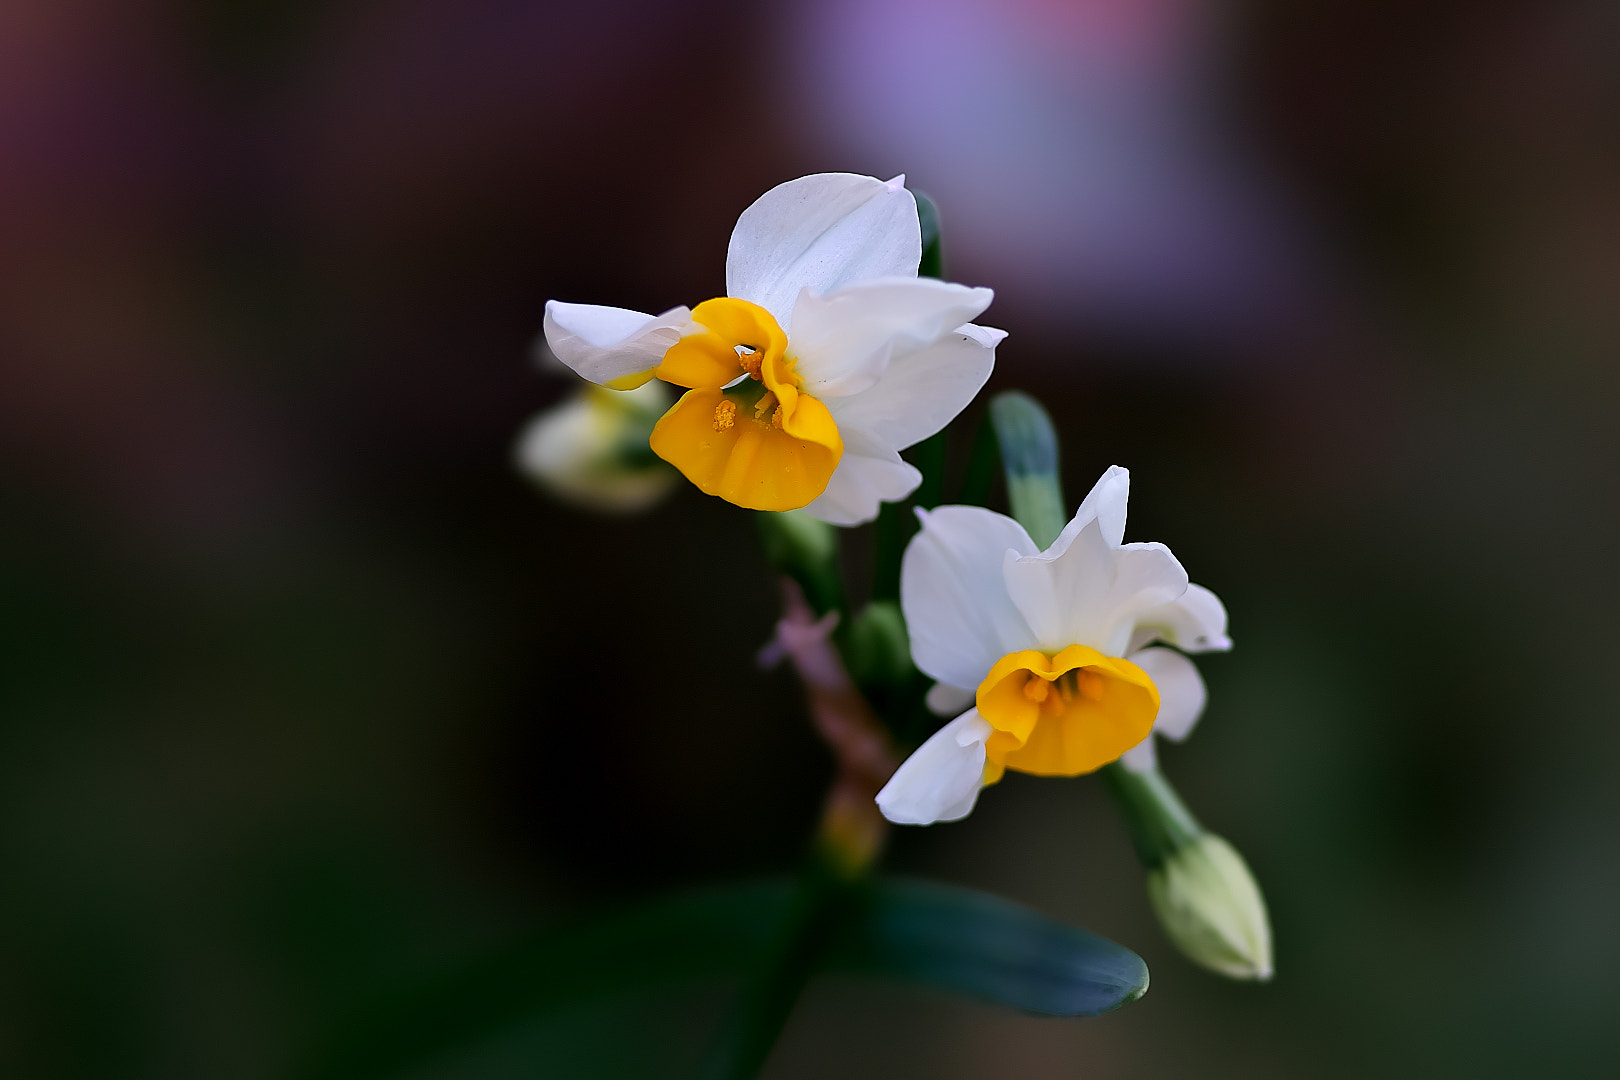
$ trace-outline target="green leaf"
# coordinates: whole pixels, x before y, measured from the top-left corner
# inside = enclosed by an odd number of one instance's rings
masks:
[[[907,449],[903,457],[923,474],[923,480],[909,501],[908,506],[915,505],[929,510],[940,504],[943,497],[947,442],[949,426]],[[915,532],[915,517],[908,513],[911,523]]]
[[[675,895],[611,915],[559,933],[554,931],[383,997],[349,1018],[320,1045],[304,1075],[314,1080],[357,1080],[391,1076],[416,1063],[453,1052],[571,1003],[611,991],[743,970],[776,936],[791,907],[794,883],[784,878]]]
[[[988,506],[996,476],[999,471],[999,452],[994,425],[987,409],[980,419],[975,433],[956,502],[967,505]]]
[[[850,924],[828,968],[917,982],[1001,1006],[1053,1016],[1089,1016],[1099,1014],[1140,998],[1148,986],[1148,970],[1140,957],[1120,945],[984,892],[918,881],[888,878],[873,881],[865,909]]]
[[[943,268],[939,214],[936,204],[925,194],[912,189],[913,196],[916,200],[922,241],[922,250],[918,273],[918,277],[943,278]]]
[[[353,1016],[324,1041],[303,1075],[313,1080],[371,1080],[394,1075],[430,1059],[447,1057],[581,1001],[625,990],[744,972],[778,940],[800,899],[793,879],[743,883],[666,898],[512,947],[479,962],[395,992]],[[1134,1000],[1146,991],[1148,976],[1143,960],[1121,946],[998,897],[957,887],[890,877],[840,885],[845,892],[819,969],[913,982],[1022,1011],[1058,1016],[1092,1016]]]
[[[1008,391],[997,395],[989,404],[989,413],[998,438],[1012,517],[1022,525],[1036,544],[1044,549],[1058,537],[1068,520],[1060,482],[1057,434],[1049,415],[1041,404],[1029,395],[1019,391]]]

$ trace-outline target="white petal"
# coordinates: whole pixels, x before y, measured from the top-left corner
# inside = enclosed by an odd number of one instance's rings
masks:
[[[1114,657],[1125,654],[1140,612],[1171,603],[1187,591],[1187,574],[1167,548],[1159,544],[1110,545],[1103,536],[1103,521],[1094,519],[1075,534],[1062,552],[1054,555],[1058,545],[1037,556],[1006,556],[1003,569],[1006,589],[1045,651],[1056,651],[1071,644],[1087,645]]]
[[[844,453],[824,492],[804,508],[812,516],[834,525],[851,526],[873,520],[879,513],[881,502],[902,500],[920,485],[923,476],[916,468],[900,459],[898,452],[864,436],[858,431],[840,431],[844,439]]]
[[[658,366],[665,352],[693,327],[688,307],[677,307],[656,316],[615,307],[563,303],[548,300],[544,317],[545,340],[558,359],[587,380],[604,385],[631,379]]]
[[[1120,547],[1123,543],[1130,481],[1128,469],[1118,466],[1111,466],[1094,485],[1060,535],[1043,554],[1054,557],[1061,556],[1081,530],[1093,521],[1099,522],[1102,537],[1110,547]]]
[[[1007,592],[1001,565],[1008,552],[1031,554],[1037,549],[1022,527],[1010,518],[979,507],[947,506],[917,513],[923,527],[907,548],[902,559],[901,602],[909,633],[913,658],[919,669],[936,680],[963,687],[977,687],[997,660],[1010,652],[1036,647],[1035,636]]]
[[[973,705],[976,695],[976,690],[953,686],[942,682],[936,682],[925,695],[925,704],[930,711],[939,716],[951,716],[956,715]]]
[[[993,291],[926,279],[900,277],[866,281],[822,295],[806,289],[796,299],[789,330],[790,349],[797,360],[796,371],[810,394],[825,399],[859,393],[876,383],[892,359],[932,344],[985,310],[993,297]]]
[[[1157,767],[1154,733],[1150,732],[1147,737],[1135,746],[1124,752],[1120,759],[1122,764],[1133,771],[1140,772],[1149,772]]]
[[[773,187],[741,214],[732,234],[727,257],[727,289],[730,296],[750,300],[768,309],[784,328],[802,288],[823,294],[856,282],[895,276],[915,277],[921,254],[920,226],[914,198],[903,186],[903,177],[887,182],[856,174],[824,173],[804,177]]]
[[[1187,591],[1170,604],[1139,612],[1130,647],[1133,651],[1155,640],[1163,640],[1187,652],[1223,651],[1232,648],[1232,643],[1227,633],[1227,614],[1220,600],[1208,589],[1196,584],[1189,584]]]
[[[1129,660],[1144,669],[1160,692],[1161,703],[1152,732],[1179,742],[1187,737],[1199,719],[1207,702],[1207,689],[1195,664],[1181,653],[1165,648],[1148,648],[1130,655]]]
[[[881,812],[892,823],[921,825],[961,819],[972,810],[982,786],[986,758],[984,743],[993,729],[975,710],[970,710],[943,727],[925,742],[903,763],[875,798]]]
[[[1006,336],[1004,331],[970,324],[960,326],[938,343],[895,359],[873,387],[853,396],[828,398],[825,402],[841,430],[860,430],[900,450],[937,433],[970,403],[991,375],[996,345]]]

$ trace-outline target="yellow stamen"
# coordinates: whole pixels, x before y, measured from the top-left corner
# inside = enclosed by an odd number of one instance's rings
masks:
[[[1102,700],[1104,693],[1104,683],[1103,678],[1091,669],[1081,669],[1073,673],[1077,691],[1086,698],[1096,702]]]
[[[662,380],[691,388],[655,427],[649,443],[654,452],[672,464],[703,491],[752,510],[787,510],[803,507],[822,494],[842,456],[843,444],[836,422],[824,404],[803,391],[782,330],[768,311],[747,301],[721,297],[696,306],[691,315],[701,331],[687,334],[666,352],[656,372]],[[751,408],[753,423],[737,423],[739,410]],[[744,374],[758,381],[736,383]]]
[[[1051,656],[1033,649],[1011,653],[996,662],[976,693],[978,711],[994,730],[986,743],[987,776],[991,765],[1041,775],[1076,775],[1094,770],[1114,760],[1148,735],[1159,708],[1159,692],[1145,672],[1128,660],[1108,657],[1086,646],[1072,645]]]

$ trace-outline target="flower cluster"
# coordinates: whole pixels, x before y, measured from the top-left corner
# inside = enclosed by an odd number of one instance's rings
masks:
[[[822,832],[844,872],[857,872],[876,855],[887,822],[919,826],[962,819],[1007,771],[1066,778],[1104,770],[1147,870],[1150,901],[1172,941],[1198,963],[1233,978],[1270,977],[1271,933],[1260,894],[1238,852],[1199,825],[1157,768],[1155,738],[1184,739],[1202,714],[1208,694],[1190,655],[1230,649],[1225,608],[1162,544],[1124,541],[1130,474],[1119,466],[1105,471],[1064,527],[1052,424],[1032,398],[1002,394],[990,413],[1016,398],[1024,420],[995,420],[1016,519],[973,504],[917,508],[918,532],[884,564],[900,601],[873,603],[832,640],[843,596],[831,526],[861,525],[916,491],[924,477],[898,453],[943,430],[973,400],[990,376],[1004,333],[972,322],[990,305],[992,291],[919,276],[924,237],[916,197],[896,180],[830,172],[773,187],[742,213],[732,233],[726,261],[726,295],[656,314],[551,300],[544,313],[545,342],[556,358],[594,386],[533,423],[518,448],[523,467],[553,492],[599,508],[633,510],[661,496],[679,473],[706,493],[766,514],[760,517],[771,561],[790,578],[789,612],[768,655],[791,653],[810,692],[814,722],[841,762]],[[897,766],[893,742],[922,704],[917,672],[934,681],[925,705],[947,721]]]

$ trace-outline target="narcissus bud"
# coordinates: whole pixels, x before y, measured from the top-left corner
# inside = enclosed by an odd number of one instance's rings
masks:
[[[664,385],[652,382],[630,392],[588,387],[536,416],[522,432],[515,451],[520,469],[558,498],[596,510],[625,513],[643,510],[662,498],[673,486],[679,476],[652,452],[647,441],[655,424],[674,399]]]
[[[1147,884],[1150,902],[1168,936],[1183,954],[1197,963],[1229,978],[1267,981],[1273,974],[1271,933],[1265,903],[1249,868],[1236,850],[1218,835],[1204,833],[1191,843],[1172,852],[1161,865],[1149,871]]]

